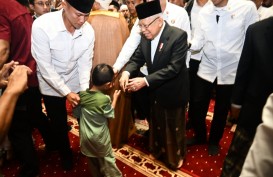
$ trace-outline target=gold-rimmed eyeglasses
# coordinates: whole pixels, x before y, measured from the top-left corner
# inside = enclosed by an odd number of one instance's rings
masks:
[[[151,25],[159,18],[161,17],[158,17],[156,18],[151,22],[147,25],[139,25],[141,24],[138,25],[140,29],[144,28],[146,31],[150,26]]]
[[[47,6],[48,7],[52,4],[49,2],[44,2],[40,1],[33,4],[36,4],[42,7]]]

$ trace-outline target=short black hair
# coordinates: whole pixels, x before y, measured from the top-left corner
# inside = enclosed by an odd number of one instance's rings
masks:
[[[107,83],[112,81],[114,76],[114,72],[112,67],[110,65],[103,63],[102,64],[98,64],[97,67],[96,65],[92,72],[92,77],[91,75],[93,85],[97,86],[101,86]]]
[[[29,0],[29,4],[35,5],[34,4],[34,0]]]
[[[22,5],[28,7],[29,5],[29,1],[27,0],[17,0],[17,2],[18,2]]]
[[[114,5],[114,6],[119,12],[120,6],[120,5],[117,1],[113,0],[112,1],[109,5]]]

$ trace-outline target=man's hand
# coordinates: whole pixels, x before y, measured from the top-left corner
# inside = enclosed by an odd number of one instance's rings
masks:
[[[5,63],[3,67],[0,71],[0,88],[6,87],[8,83],[8,78],[12,69],[14,69],[18,64],[18,62],[10,61],[12,62],[10,62],[6,64]]]
[[[144,77],[135,77],[137,78],[130,79],[128,84],[127,85],[126,89],[129,89],[127,90],[135,92],[146,86],[146,83]]]
[[[10,93],[17,94],[22,94],[27,88],[27,81],[28,77],[26,77],[32,73],[32,70],[28,67],[24,65],[19,65],[17,66],[16,66],[11,74],[8,78],[7,88],[6,91]],[[4,64],[4,66],[3,69],[5,66]],[[8,66],[10,66],[9,64]]]
[[[73,108],[77,106],[79,104],[80,100],[80,98],[78,94],[71,92],[66,96],[66,97],[68,101],[69,101]]]
[[[124,71],[123,71],[120,79],[119,82],[121,88],[125,93],[127,85],[128,84],[129,76],[128,72]]]

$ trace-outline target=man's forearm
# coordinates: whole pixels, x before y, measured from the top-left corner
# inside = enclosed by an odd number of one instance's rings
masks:
[[[0,70],[3,66],[6,62],[7,62],[10,51],[9,42],[5,40],[0,39]]]
[[[13,115],[15,106],[19,96],[18,92],[17,94],[15,93],[9,92],[9,90],[6,90],[0,98],[0,143],[1,143],[7,132],[7,131],[9,128]]]

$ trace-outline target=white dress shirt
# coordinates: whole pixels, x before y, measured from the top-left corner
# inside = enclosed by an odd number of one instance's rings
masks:
[[[80,29],[76,29],[73,35],[69,32],[67,30],[64,24],[62,14],[63,10],[58,11],[45,14],[34,21],[32,28],[32,44],[31,48],[32,54],[37,63],[37,72],[41,93],[45,95],[62,97],[71,92],[75,92],[76,93],[82,90],[89,88],[90,73],[92,65],[94,42],[95,38],[93,29],[89,23],[85,22]]]
[[[196,32],[196,29],[199,25],[198,16],[199,18],[199,13],[204,6],[206,6],[207,3],[202,7],[198,5],[197,1],[195,0],[194,0],[193,5],[191,11],[191,39],[195,38],[194,37],[194,33]],[[202,52],[199,52],[195,54],[191,54],[191,59],[194,59],[200,61],[202,56]]]
[[[185,9],[171,3],[167,2],[166,7],[163,13],[163,19],[168,22],[169,25],[177,27],[187,32],[188,36],[188,39],[190,39],[191,34],[189,17]],[[133,54],[140,42],[141,37],[140,30],[138,26],[138,24],[139,20],[137,19],[131,31],[130,35],[123,46],[123,47],[114,65],[113,66],[115,69],[119,70],[128,62],[130,58]]]
[[[258,8],[259,20],[262,20],[270,17],[273,16],[273,9],[272,8],[268,8],[261,6]]]
[[[254,3],[250,1],[240,0],[229,0],[226,6],[222,8],[216,8],[210,0],[205,7],[199,12],[199,26],[192,41],[191,50],[194,51],[202,50],[202,59],[200,65],[199,64],[198,76],[210,82],[214,82],[216,78],[219,85],[234,84],[238,64],[242,50],[246,31],[249,25],[258,21],[258,15],[256,7]],[[219,20],[217,24],[216,20],[216,16],[219,15]]]
[[[160,38],[165,27],[165,23],[164,21],[160,31],[156,37],[152,40],[151,41],[151,59],[153,64],[153,62],[156,50],[158,46],[158,45],[162,45],[160,44],[159,43]],[[161,48],[164,46],[160,47]]]

